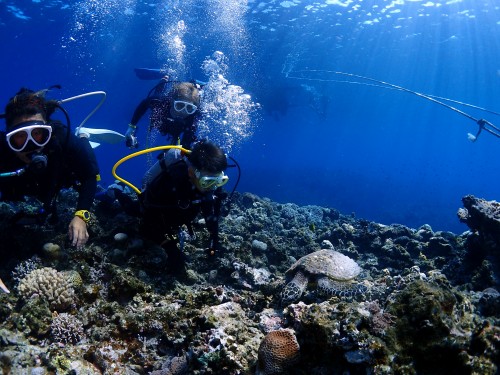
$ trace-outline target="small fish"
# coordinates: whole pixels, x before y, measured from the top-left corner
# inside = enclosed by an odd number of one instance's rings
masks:
[[[10,291],[5,285],[0,278],[0,289],[2,290],[6,293],[10,293]]]

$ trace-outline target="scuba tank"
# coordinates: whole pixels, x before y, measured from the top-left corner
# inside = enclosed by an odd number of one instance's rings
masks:
[[[148,186],[150,182],[154,180],[161,172],[167,169],[172,165],[182,160],[183,159],[182,152],[180,149],[173,148],[164,152],[158,156],[158,161],[152,166],[148,170],[143,177],[142,186],[143,190]]]

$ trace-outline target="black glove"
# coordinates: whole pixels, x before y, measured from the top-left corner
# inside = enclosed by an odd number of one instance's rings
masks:
[[[127,147],[131,149],[135,149],[139,147],[138,141],[135,135],[136,133],[136,126],[129,124],[127,131],[125,135],[125,142]]]

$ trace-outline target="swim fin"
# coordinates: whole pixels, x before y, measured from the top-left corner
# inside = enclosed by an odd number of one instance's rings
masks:
[[[166,75],[167,75],[167,71],[163,69],[138,68],[135,68],[134,70],[137,77],[142,80],[155,80],[160,79]]]
[[[6,293],[10,293],[9,289],[8,289],[2,281],[0,278],[0,290],[1,290]]]
[[[92,148],[96,148],[102,143],[116,144],[124,141],[126,136],[113,130],[105,129],[98,129],[82,127],[78,127],[76,131],[76,135],[82,137],[88,138]]]

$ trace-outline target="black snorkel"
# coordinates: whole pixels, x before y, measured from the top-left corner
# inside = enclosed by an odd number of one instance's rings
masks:
[[[67,130],[66,139],[66,146],[69,142],[71,130],[71,126],[69,114],[67,112],[61,105],[62,101],[58,101],[53,104],[54,108],[56,108],[60,110],[64,115],[66,119],[66,126]],[[54,85],[53,85],[43,91],[47,92],[55,88],[60,89],[62,89],[62,86],[58,84]]]
[[[65,109],[60,105],[60,102],[56,102],[58,103],[54,106],[57,108],[62,111],[66,119],[66,126],[67,130],[66,139],[66,145],[69,144],[71,129],[71,125],[69,115]]]
[[[229,156],[226,156],[233,161],[234,165],[229,165],[227,166],[232,168],[236,167],[238,172],[238,176],[234,186],[228,198],[230,200],[233,196],[236,190],[240,180],[241,176],[241,169],[238,163],[233,157]]]
[[[233,188],[229,194],[224,205],[224,211],[220,214],[223,216],[227,216],[231,208],[231,206],[233,202],[232,200],[235,192],[239,183],[241,176],[241,169],[237,161],[232,157],[228,155],[225,155],[235,164],[233,165],[228,165],[228,168],[232,168],[236,167],[238,172],[238,175],[235,183]]]

